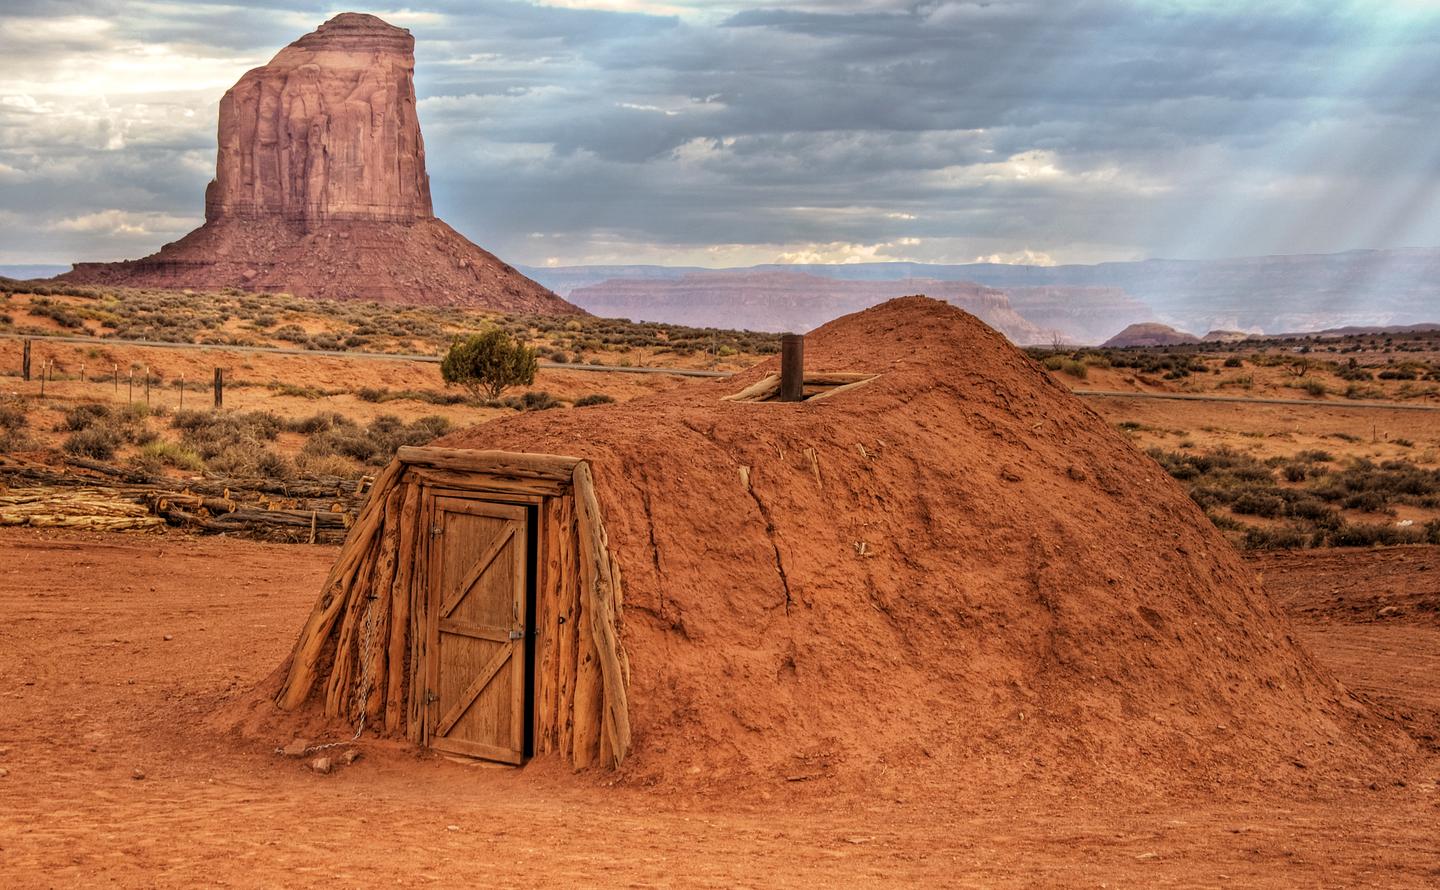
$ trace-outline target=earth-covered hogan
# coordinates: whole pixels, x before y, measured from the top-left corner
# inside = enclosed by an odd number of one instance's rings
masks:
[[[1297,646],[1282,617],[1213,525],[1159,466],[994,332],[951,306],[908,297],[838,320],[810,335],[806,374],[869,374],[865,384],[800,405],[728,400],[775,370],[773,359],[740,375],[590,410],[516,415],[448,435],[392,464],[320,595],[291,658],[233,720],[272,736],[287,726],[349,734],[363,714],[372,730],[433,740],[466,720],[494,729],[499,719],[470,713],[452,671],[480,668],[478,691],[513,654],[435,663],[435,626],[419,644],[412,606],[419,583],[443,633],[492,637],[444,625],[446,612],[478,589],[444,579],[484,579],[491,563],[473,556],[515,546],[521,514],[496,520],[495,545],[450,551],[442,534],[424,551],[412,526],[427,507],[478,516],[529,491],[542,518],[571,494],[604,524],[577,552],[601,567],[578,582],[602,607],[575,623],[538,592],[533,606],[504,610],[512,642],[536,634],[537,691],[580,682],[585,640],[610,657],[599,702],[538,694],[526,753],[618,766],[623,781],[671,784],[698,773],[724,784],[912,776],[931,783],[1007,781],[1044,774],[1072,784],[1243,784],[1369,772],[1408,755],[1410,743],[1376,718]],[[507,571],[536,571],[534,590],[564,587],[566,559],[544,558]],[[599,748],[575,757],[580,725]],[[617,697],[628,734],[611,733]],[[464,456],[486,465],[478,483]],[[557,526],[540,517],[542,542]],[[512,573],[497,590],[520,590]]]

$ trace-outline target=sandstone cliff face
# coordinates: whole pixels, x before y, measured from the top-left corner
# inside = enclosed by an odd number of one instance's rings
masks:
[[[192,289],[240,288],[336,299],[362,299],[424,305],[455,305],[527,314],[573,314],[581,311],[460,235],[433,215],[413,82],[413,37],[369,14],[343,13],[285,48],[268,64],[246,73],[221,101],[216,176],[206,191],[206,224],[151,256],[121,263],[81,263],[60,278],[73,283]]]
[[[210,222],[226,218],[270,218],[314,222],[338,219],[408,221],[431,218],[432,209],[413,84],[414,41],[410,33],[366,14],[344,13],[282,50],[268,65],[249,71],[220,101],[217,176],[206,192],[206,217]]]

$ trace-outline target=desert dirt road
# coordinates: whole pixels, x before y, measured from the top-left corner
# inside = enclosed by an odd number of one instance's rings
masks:
[[[612,787],[545,762],[519,770],[464,765],[389,743],[362,741],[360,761],[326,776],[273,751],[288,738],[254,738],[216,729],[213,714],[251,689],[282,660],[334,553],[334,549],[164,535],[67,533],[0,528],[0,884],[6,887],[436,885],[481,881],[499,887],[572,886],[816,887],[821,886],[1125,887],[1318,886],[1431,887],[1440,885],[1440,610],[1440,548],[1282,554],[1254,561],[1313,653],[1410,731],[1425,754],[1388,784],[1216,789],[1148,799],[1092,787],[1025,784],[996,790],[913,783],[833,790],[801,782],[745,791]]]

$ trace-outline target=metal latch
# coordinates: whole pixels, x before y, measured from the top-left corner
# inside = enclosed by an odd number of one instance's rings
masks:
[[[443,534],[443,526],[436,525],[431,527],[430,533],[432,537],[437,537]]]
[[[438,701],[438,695],[432,691],[428,691],[425,699],[426,703],[433,703]]]
[[[509,640],[516,640],[524,638],[524,630],[510,630],[508,636]]]

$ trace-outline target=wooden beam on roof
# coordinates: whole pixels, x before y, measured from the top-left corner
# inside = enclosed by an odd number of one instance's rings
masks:
[[[403,446],[397,450],[397,459],[405,464],[448,470],[481,472],[502,476],[528,477],[570,482],[575,466],[580,462],[579,458],[547,454],[423,446]]]

